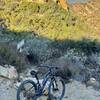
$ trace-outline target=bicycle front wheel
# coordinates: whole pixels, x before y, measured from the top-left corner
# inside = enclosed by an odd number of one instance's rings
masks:
[[[51,82],[49,86],[49,96],[50,100],[62,100],[63,96],[64,98],[65,90],[65,85],[64,80],[60,77],[55,77]]]
[[[17,93],[17,100],[37,100],[35,98],[36,88],[36,84],[31,80],[25,80],[25,82],[24,80],[18,88]]]

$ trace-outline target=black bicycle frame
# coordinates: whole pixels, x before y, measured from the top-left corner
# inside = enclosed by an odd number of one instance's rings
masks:
[[[53,79],[53,75],[52,75],[51,71],[48,71],[44,77],[41,85],[39,81],[37,84],[38,85],[38,89],[37,93],[38,91],[38,96],[41,96],[43,94],[44,90],[45,87],[48,80],[51,79],[52,80]]]

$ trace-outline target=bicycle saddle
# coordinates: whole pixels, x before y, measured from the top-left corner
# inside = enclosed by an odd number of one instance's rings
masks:
[[[32,75],[38,76],[36,75],[39,74],[35,71],[33,70],[29,73]]]

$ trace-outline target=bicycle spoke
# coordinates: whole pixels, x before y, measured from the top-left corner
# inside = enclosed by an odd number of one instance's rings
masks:
[[[54,80],[53,81],[49,88],[50,89],[49,92],[51,93],[49,93],[51,97],[51,99],[56,100],[63,100],[60,98],[63,98],[64,93],[65,89],[64,91],[64,85],[62,81],[61,81],[59,77],[56,77],[58,78],[54,78],[56,79]]]
[[[27,82],[23,82],[21,86],[20,88],[19,86],[19,92],[17,92],[18,96],[17,98],[20,98],[17,100],[33,100],[33,98],[35,94],[35,90],[34,85],[30,82],[25,83]],[[35,99],[34,98],[34,100],[35,100]]]
[[[25,94],[29,92],[34,86],[31,87],[27,90],[25,90]]]

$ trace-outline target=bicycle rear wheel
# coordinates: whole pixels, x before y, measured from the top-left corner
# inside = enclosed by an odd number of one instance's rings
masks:
[[[26,80],[22,82],[17,91],[17,100],[36,100],[35,96],[36,90],[36,84],[31,80]]]
[[[60,77],[55,77],[51,82],[49,86],[49,96],[50,100],[62,100],[63,96],[64,98],[65,90],[65,85],[64,80]]]

